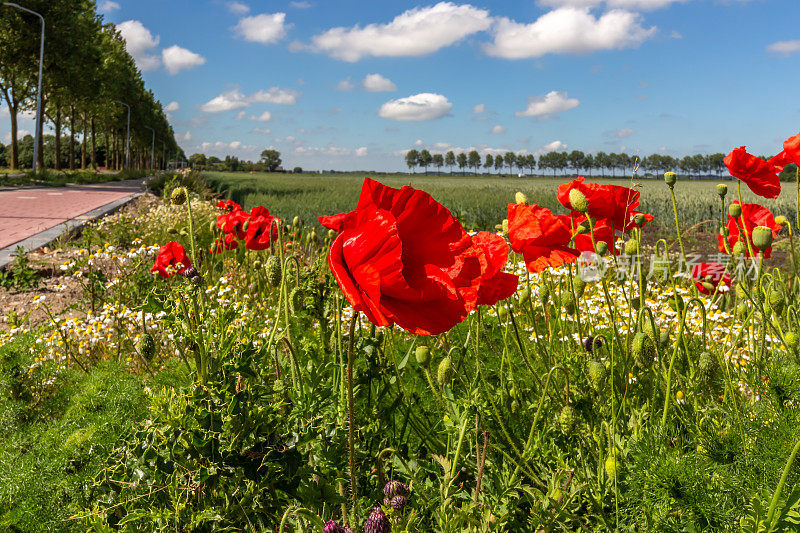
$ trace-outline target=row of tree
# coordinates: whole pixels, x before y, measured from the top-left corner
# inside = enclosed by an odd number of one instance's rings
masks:
[[[411,149],[405,154],[405,163],[412,172],[418,167],[427,172],[429,167],[435,167],[438,171],[447,166],[451,173],[456,165],[461,173],[468,169],[477,174],[483,168],[485,172],[509,173],[532,174],[537,167],[540,171],[564,174],[570,172],[602,175],[630,175],[635,167],[644,172],[661,173],[668,171],[678,171],[686,175],[719,175],[725,170],[723,153],[708,154],[699,154],[677,158],[668,155],[654,154],[641,158],[624,153],[619,154],[601,152],[587,154],[579,150],[568,152],[555,151],[542,154],[539,158],[529,153],[519,154],[509,151],[503,154],[494,154],[488,153],[482,158],[477,150],[455,154],[453,150],[445,153],[432,153],[426,149],[421,150]]]
[[[130,165],[134,168],[149,168],[151,164],[151,148],[155,145],[154,166],[159,166],[172,157],[184,158],[161,104],[145,86],[141,73],[126,48],[124,40],[113,24],[106,23],[97,11],[94,0],[26,0],[23,6],[43,15],[46,25],[42,86],[42,121],[37,165],[41,170],[49,166],[58,170],[104,166],[121,170],[125,163],[128,110],[120,101],[130,106]],[[8,166],[15,170],[25,162],[18,137],[18,117],[22,111],[35,111],[41,25],[38,17],[12,7],[0,5],[0,93],[8,109],[11,133],[10,145],[5,149]],[[56,134],[48,140],[42,133],[44,121],[51,123]],[[51,150],[45,148],[52,141]]]

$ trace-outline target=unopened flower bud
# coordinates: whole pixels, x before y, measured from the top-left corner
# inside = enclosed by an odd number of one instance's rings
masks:
[[[450,383],[452,375],[452,361],[449,355],[443,358],[440,363],[437,370],[437,381],[440,387],[442,387]]]
[[[676,183],[677,179],[677,176],[675,172],[668,172],[664,174],[664,179],[667,185],[671,188],[673,188]]]
[[[607,377],[607,371],[605,366],[602,362],[596,361],[592,361],[588,363],[587,370],[589,379],[593,388],[598,392],[602,391],[605,386]]]
[[[424,367],[427,367],[430,361],[430,349],[426,346],[418,346],[415,351],[415,356],[418,363],[419,364]]]
[[[637,213],[633,218],[635,224],[640,227],[645,223],[645,215],[641,213]]]
[[[569,315],[573,315],[576,311],[576,306],[575,299],[574,295],[570,292],[564,292],[561,296],[561,302],[563,310]]]
[[[610,479],[616,479],[618,472],[618,462],[614,453],[609,454],[605,461],[604,466],[606,473]]]
[[[520,302],[524,303],[530,300],[531,294],[530,290],[527,287],[520,291],[518,295]]]
[[[580,190],[573,188],[569,193],[569,199],[572,210],[581,213],[586,213],[588,210],[588,202],[584,194]]]
[[[508,307],[504,306],[500,306],[498,309],[498,318],[503,322],[508,319],[509,313]]]
[[[788,218],[782,215],[778,215],[780,216],[775,217],[775,223],[781,226],[787,226],[789,223]]]
[[[332,241],[336,238],[337,234],[337,233],[335,230],[331,229],[329,229],[327,235],[328,239]]]
[[[752,230],[752,241],[754,246],[759,249],[759,251],[763,252],[772,246],[773,240],[772,230],[770,228],[763,226],[758,226]]]
[[[179,187],[172,190],[171,196],[171,202],[175,205],[181,205],[185,203],[187,199],[187,191],[185,187]]]
[[[280,285],[282,276],[282,270],[280,260],[278,257],[273,255],[268,258],[266,262],[267,280],[271,286],[276,287]]]
[[[520,191],[515,194],[515,200],[518,205],[527,205],[528,203],[528,199],[526,195],[522,192]]]
[[[138,350],[144,359],[148,361],[152,360],[155,354],[156,348],[154,339],[150,333],[144,333],[139,339],[137,345]]]
[[[637,239],[632,238],[626,241],[624,250],[626,255],[631,256],[638,255],[639,251],[639,245]]]
[[[546,304],[549,299],[549,290],[547,286],[545,285],[541,285],[538,291],[538,296],[539,300],[542,305]]]
[[[263,265],[262,265],[261,261],[257,260],[256,259],[253,263],[253,268],[254,270],[258,270],[262,268]]]
[[[789,331],[785,336],[785,340],[787,345],[791,348],[796,349],[800,343],[800,337],[796,333]]]
[[[586,287],[586,281],[579,275],[575,275],[573,278],[573,288],[578,298],[582,298]]]
[[[608,249],[608,245],[607,243],[603,241],[598,241],[595,246],[595,250],[598,255],[603,256],[607,253]]]
[[[508,236],[509,230],[509,224],[508,219],[504,219],[502,222],[502,232],[504,236]]]
[[[742,216],[742,209],[741,204],[735,203],[730,205],[728,211],[730,216],[737,219]]]
[[[301,221],[299,216],[295,216],[293,219],[292,225],[295,227],[297,227],[300,225]]]
[[[569,405],[565,405],[562,409],[559,415],[559,423],[561,430],[564,435],[568,435],[571,434],[574,428],[576,419],[575,412],[574,408]]]
[[[726,184],[719,184],[715,187],[717,188],[718,195],[723,198],[727,195],[727,192],[728,188]]]
[[[746,248],[745,244],[741,241],[737,241],[732,248],[732,256],[737,257],[741,256],[745,253],[746,249]]]

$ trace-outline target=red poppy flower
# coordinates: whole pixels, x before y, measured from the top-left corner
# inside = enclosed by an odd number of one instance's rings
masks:
[[[752,247],[752,232],[755,227],[762,226],[769,228],[775,238],[781,229],[781,226],[775,222],[773,215],[768,209],[760,205],[747,203],[742,205],[742,216],[744,219],[744,228]],[[727,239],[729,250],[732,250],[734,245],[739,239],[739,231],[738,226],[732,216],[728,215],[727,227],[729,234]],[[724,244],[723,236],[721,233],[718,237],[718,249],[722,252],[726,252]],[[765,258],[769,258],[771,254],[771,247],[762,251]],[[746,257],[750,257],[749,249],[745,246],[744,253]],[[739,204],[738,200],[733,202],[733,204]],[[737,222],[742,223],[741,217]]]
[[[217,207],[228,212],[238,211],[243,209],[239,204],[232,200],[228,200],[226,201],[220,201],[217,203]]]
[[[769,159],[768,163],[776,168],[776,172],[780,173],[786,165],[793,163],[793,161],[789,153],[785,150]]]
[[[244,240],[246,237],[246,233],[244,227],[245,222],[250,218],[250,214],[245,211],[240,209],[217,217],[217,226],[225,233],[231,234],[235,235],[237,239]]]
[[[257,250],[263,250],[269,248],[273,241],[277,240],[278,236],[278,227],[280,220],[273,216],[269,215],[269,211],[264,206],[257,206],[252,209],[249,217],[245,238],[245,245],[248,249]]]
[[[700,263],[693,266],[692,271],[692,277],[698,290],[704,294],[711,294],[720,290],[724,290],[719,286],[722,281],[725,287],[730,288],[731,282],[731,275],[726,270],[724,266],[716,262],[710,263]]]
[[[168,278],[184,272],[187,268],[191,266],[191,262],[182,245],[175,241],[171,241],[160,248],[159,252],[151,269],[151,273],[157,273],[163,278]]]
[[[593,253],[597,242],[606,242],[608,253],[618,254],[618,249],[616,251],[614,234],[608,220],[602,219],[593,222],[594,225],[593,229],[594,243],[592,240],[592,232],[588,231],[574,236],[574,247],[580,252],[588,251]],[[587,218],[583,215],[575,214],[573,223],[575,228],[583,223]]]
[[[782,153],[784,153],[787,164],[792,162],[800,166],[800,132],[798,134],[787,139],[783,144],[784,149]]]
[[[221,253],[226,250],[236,249],[238,245],[235,235],[231,234],[227,234],[222,238],[217,238],[209,251],[212,254],[217,254]]]
[[[516,290],[518,286],[518,276],[502,271],[507,262],[509,253],[509,246],[504,238],[496,234],[484,231],[477,234],[472,240],[482,251],[485,258],[482,262],[482,273],[478,289],[478,305],[494,305],[499,301],[510,297]]]
[[[745,147],[743,146],[735,149],[724,158],[724,162],[728,169],[730,174],[745,183],[755,194],[767,198],[777,198],[780,193],[780,183],[777,169],[774,163],[770,163],[760,158],[747,153]]]
[[[571,182],[560,185],[557,194],[558,201],[565,207],[571,210],[571,204],[569,200],[569,194],[572,189],[577,189],[586,196],[588,207],[588,215],[595,219],[607,219],[615,231],[628,231],[634,227],[633,217],[640,212],[635,211],[639,204],[640,193],[630,188],[609,184],[603,185],[591,183],[584,183],[585,178],[580,176]],[[654,217],[648,214],[644,214],[645,219],[643,225],[652,221]]]
[[[550,210],[537,205],[508,204],[508,215],[509,239],[513,250],[523,255],[527,267],[530,272],[539,272],[549,267],[556,267],[576,261],[579,253],[576,249],[569,246],[572,239],[570,216],[564,215],[555,216]]]
[[[398,325],[415,334],[437,334],[448,330],[465,319],[477,304],[477,294],[482,275],[481,266],[482,250],[476,246],[455,217],[428,194],[407,186],[395,190],[366,177],[356,210],[345,214],[318,218],[323,225],[340,232],[331,245],[328,263],[340,287],[355,310],[364,312],[370,321],[379,326]]]

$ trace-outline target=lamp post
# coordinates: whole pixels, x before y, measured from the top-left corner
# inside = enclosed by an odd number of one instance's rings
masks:
[[[166,170],[166,157],[165,146],[165,142],[162,138],[162,164],[163,170]]]
[[[152,137],[151,154],[151,165],[150,169],[153,170],[154,168],[154,152],[155,134],[155,130],[149,126],[145,126],[146,128],[151,130],[153,133]]]
[[[115,100],[115,102],[125,106],[127,109],[127,124],[126,147],[126,162],[125,166],[126,170],[129,170],[129,153],[130,131],[130,106],[122,101]]]
[[[40,17],[42,26],[40,46],[39,71],[37,92],[36,127],[34,143],[32,169],[34,174],[37,173],[37,165],[40,140],[41,116],[41,96],[42,74],[43,58],[45,38],[45,21],[43,16],[36,12],[12,2],[4,2],[3,5],[13,7]]]

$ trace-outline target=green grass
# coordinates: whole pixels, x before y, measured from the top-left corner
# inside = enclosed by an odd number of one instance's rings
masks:
[[[249,209],[257,205],[265,205],[272,213],[289,220],[297,215],[307,222],[315,222],[317,216],[348,211],[355,207],[363,179],[362,175],[335,175],[208,172],[203,175],[213,188]],[[529,201],[560,212],[566,212],[557,202],[555,192],[559,184],[570,181],[573,177],[524,177],[468,176],[387,174],[373,176],[376,180],[393,187],[409,185],[426,191],[455,214],[468,229],[490,229],[506,217],[507,204],[514,201],[515,192],[522,191],[528,196]],[[719,199],[716,188],[717,181],[694,181],[680,180],[675,188],[683,230],[710,220],[702,227],[708,231],[716,231],[714,221],[719,220]],[[665,229],[674,229],[674,216],[669,190],[662,180],[647,179],[638,181],[641,194],[640,210],[653,214],[656,218],[655,225]],[[772,210],[775,215],[782,214],[794,220],[794,187],[785,183],[781,196],[773,201],[754,196],[746,187],[741,188],[744,202],[758,202]],[[631,179],[586,178],[588,182],[607,183],[631,186]],[[729,187],[729,201],[737,198],[736,182],[726,181]]]
[[[169,371],[159,374],[156,383],[149,382],[126,371],[120,364],[105,363],[95,367],[87,374],[72,370],[59,377],[57,389],[37,402],[32,402],[26,390],[28,381],[22,371],[29,363],[28,347],[33,340],[31,336],[23,336],[0,349],[0,530],[12,532],[48,532],[81,531],[81,522],[69,518],[80,513],[94,501],[91,489],[93,478],[113,447],[140,422],[147,417],[149,402],[144,388],[148,385],[155,388],[181,382],[176,373]]]

